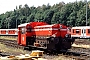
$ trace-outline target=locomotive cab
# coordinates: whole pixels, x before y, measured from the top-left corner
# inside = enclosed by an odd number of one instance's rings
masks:
[[[23,45],[26,46],[26,25],[30,23],[24,23],[26,24],[22,24],[18,26],[18,43],[19,45]]]
[[[31,22],[29,23],[25,23],[18,26],[18,31],[19,29],[18,34],[18,44],[21,45],[25,46],[32,45],[34,44],[35,38],[35,33],[33,28],[36,26],[41,25],[46,25],[46,23],[40,22]]]

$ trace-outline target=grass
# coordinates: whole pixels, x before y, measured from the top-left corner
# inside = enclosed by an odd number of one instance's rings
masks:
[[[0,43],[0,52],[6,52],[12,54],[24,54],[31,53],[24,50],[11,47],[7,47],[6,45]]]
[[[11,36],[0,36],[0,39],[12,40],[17,40],[17,37]]]

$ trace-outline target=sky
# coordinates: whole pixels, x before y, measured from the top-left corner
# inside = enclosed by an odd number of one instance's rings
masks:
[[[24,6],[26,3],[29,7],[33,6],[37,7],[38,6],[42,6],[43,4],[47,5],[49,2],[50,5],[54,5],[55,4],[63,1],[64,3],[75,2],[76,0],[4,0],[0,0],[0,14],[4,13],[8,11],[13,11],[16,7],[17,6],[18,7],[20,5]],[[78,0],[76,1],[85,1],[83,0]]]

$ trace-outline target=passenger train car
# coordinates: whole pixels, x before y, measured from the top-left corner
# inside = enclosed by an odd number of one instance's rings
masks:
[[[78,38],[90,38],[90,26],[80,26],[78,27],[72,27],[71,32],[71,37]]]
[[[0,29],[0,35],[5,36],[6,35],[11,36],[9,35],[15,36],[16,35],[17,37],[18,33],[18,29]]]
[[[68,34],[69,30],[68,27],[64,25],[60,24],[54,24],[50,25],[44,22],[32,22],[28,23],[22,24],[18,26],[18,44],[21,45],[30,47],[34,47],[41,48],[49,50],[59,50],[63,49],[67,50],[67,49],[71,48],[71,46],[74,41],[75,40],[70,37],[71,36],[69,32]]]

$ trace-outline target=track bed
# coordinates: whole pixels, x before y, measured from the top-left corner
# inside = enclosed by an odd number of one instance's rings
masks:
[[[81,60],[90,60],[90,49],[81,48],[73,47],[67,51],[63,51],[63,50],[60,52],[56,52],[51,54],[49,53],[45,54],[43,57],[49,60],[54,60],[52,59],[56,60],[54,59],[58,60],[62,58],[62,59],[63,60],[63,58],[66,59],[68,58],[70,60],[70,59],[74,60],[78,59],[77,60],[83,59]],[[25,47],[21,46],[18,45],[16,40],[6,40],[2,39],[1,38],[0,43],[5,45],[6,47],[10,49],[10,48],[13,49],[19,49],[23,50],[24,48]],[[24,54],[31,53],[31,51],[25,50],[25,51],[23,54],[21,51],[19,52],[12,51],[14,52],[10,51],[1,51],[2,53],[1,52],[2,55],[0,56],[4,55],[2,56],[9,55],[13,55]],[[83,45],[84,43],[85,42],[85,44],[88,43],[90,42],[90,41],[86,42],[88,41],[85,41],[83,42],[82,41]],[[79,44],[80,40],[78,40],[74,43]],[[1,50],[1,49],[0,48],[0,50]],[[3,54],[3,52],[4,52],[4,53]]]

